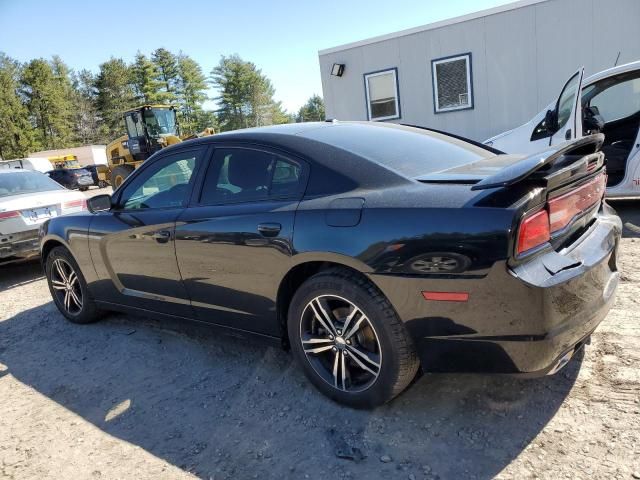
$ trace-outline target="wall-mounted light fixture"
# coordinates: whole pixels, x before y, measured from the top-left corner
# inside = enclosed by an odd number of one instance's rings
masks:
[[[334,63],[331,70],[331,75],[334,76],[341,77],[343,74],[345,65],[344,64]]]

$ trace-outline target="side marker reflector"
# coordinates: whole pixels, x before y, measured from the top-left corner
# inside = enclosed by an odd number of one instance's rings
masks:
[[[460,302],[464,302],[468,301],[469,296],[469,292],[439,292],[423,291],[422,294],[425,300],[436,301],[445,301]]]

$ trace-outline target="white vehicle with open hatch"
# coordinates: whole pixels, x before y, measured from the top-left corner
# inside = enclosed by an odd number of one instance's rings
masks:
[[[601,71],[582,81],[584,67],[577,71],[566,83],[557,100],[539,113],[526,124],[488,139],[483,143],[503,152],[529,154],[542,150],[546,147],[581,137],[588,134],[600,132],[605,134],[605,140],[601,150],[605,153],[608,178],[606,194],[608,198],[619,198],[640,197],[640,60]]]

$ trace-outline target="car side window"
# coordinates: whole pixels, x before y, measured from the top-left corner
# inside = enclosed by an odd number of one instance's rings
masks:
[[[212,205],[224,203],[237,203],[263,200],[272,197],[283,197],[295,195],[300,191],[300,186],[302,170],[299,165],[276,154],[259,150],[240,148],[220,148],[215,150],[211,163],[206,174],[200,198],[200,204],[207,205]]]
[[[186,199],[190,189],[190,184],[194,174],[199,156],[199,151],[192,150],[174,154],[159,160],[149,167],[125,187],[119,201],[121,208],[126,210],[156,208],[168,208],[181,206]]]
[[[640,111],[640,78],[634,78],[629,80],[615,84],[595,95],[590,102],[590,106],[596,106],[606,123],[628,117]]]

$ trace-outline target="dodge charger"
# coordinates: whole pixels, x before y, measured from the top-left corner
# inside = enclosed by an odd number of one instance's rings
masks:
[[[389,401],[405,389],[420,372],[489,372],[535,376],[555,373],[586,343],[613,303],[619,276],[617,256],[622,222],[603,199],[606,182],[605,159],[600,149],[604,137],[599,134],[556,145],[528,156],[507,155],[463,138],[423,128],[381,123],[333,121],[247,129],[184,142],[160,151],[146,161],[111,196],[101,195],[88,200],[89,211],[48,220],[39,230],[42,261],[53,300],[64,317],[78,324],[96,321],[104,311],[136,312],[162,319],[191,320],[275,342],[290,350],[310,381],[331,399],[355,407],[370,408]]]

